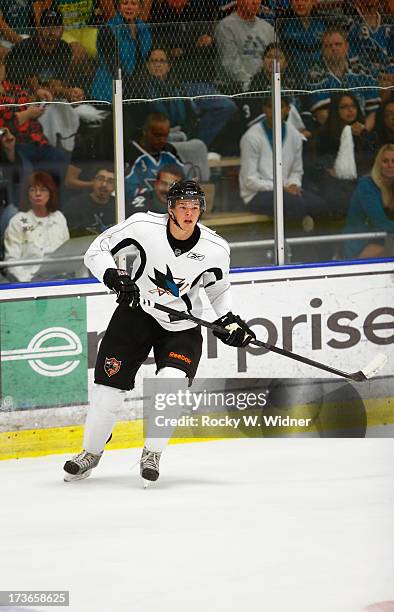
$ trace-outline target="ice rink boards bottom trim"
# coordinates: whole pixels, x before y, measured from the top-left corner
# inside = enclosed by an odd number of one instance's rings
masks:
[[[37,457],[46,455],[74,453],[81,450],[83,435],[83,425],[42,429],[24,430],[9,432],[0,432],[0,460],[13,459],[19,459],[29,457]],[[113,438],[110,443],[106,445],[106,450],[112,450],[143,447],[143,423],[140,419],[133,421],[119,421],[115,426],[113,432]],[[195,438],[179,438],[171,441],[171,443],[183,443],[203,440]]]

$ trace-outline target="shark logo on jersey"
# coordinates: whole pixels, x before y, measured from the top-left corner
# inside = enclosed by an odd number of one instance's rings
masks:
[[[174,296],[179,297],[181,291],[185,289],[189,285],[185,281],[185,279],[174,277],[168,265],[167,266],[166,274],[163,273],[154,268],[155,278],[149,277],[150,280],[155,284],[157,288],[153,290],[150,290],[150,293],[154,293],[157,291],[160,296],[166,293]]]

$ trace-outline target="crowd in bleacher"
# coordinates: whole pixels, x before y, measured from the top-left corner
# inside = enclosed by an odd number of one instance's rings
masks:
[[[393,152],[387,145],[394,144],[394,3],[387,0],[85,0],[0,0],[0,256],[6,260],[43,258],[71,237],[97,233],[115,222],[112,83],[121,68],[124,104],[124,136],[126,215],[142,210],[165,211],[165,189],[173,180],[188,176],[207,184],[210,179],[209,160],[226,156],[240,157],[239,200],[247,211],[273,215],[272,120],[271,80],[274,58],[280,62],[282,97],[283,177],[285,219],[304,232],[316,231],[326,219],[339,220],[347,232],[360,228],[394,232],[394,178],[388,169]],[[350,241],[342,254],[354,257],[383,256],[382,240],[365,244]],[[29,280],[37,277],[38,266],[16,266],[2,271],[8,279]]]

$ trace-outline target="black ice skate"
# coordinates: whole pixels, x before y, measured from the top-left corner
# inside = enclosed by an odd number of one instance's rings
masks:
[[[159,478],[159,464],[160,460],[161,452],[154,452],[150,451],[144,447],[141,458],[140,463],[140,474],[144,482],[144,487],[148,486],[150,482],[155,481]]]
[[[68,482],[83,479],[89,477],[93,468],[97,466],[103,453],[97,455],[84,451],[83,451],[64,464],[64,481]]]

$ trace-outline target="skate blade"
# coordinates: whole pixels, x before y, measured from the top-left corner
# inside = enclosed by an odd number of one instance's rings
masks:
[[[145,489],[149,488],[153,481],[147,480],[143,478],[142,479],[143,488]]]
[[[92,470],[88,470],[82,474],[73,475],[66,472],[64,472],[64,482],[70,482],[77,481],[88,478],[91,474]]]

